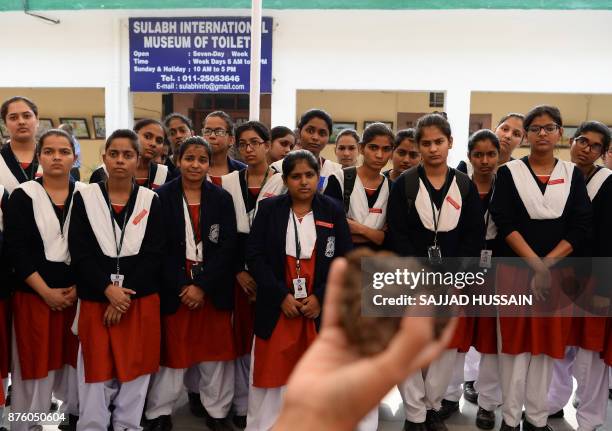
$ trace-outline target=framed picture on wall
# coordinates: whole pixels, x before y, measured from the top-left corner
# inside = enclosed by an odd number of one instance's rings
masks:
[[[334,122],[332,128],[332,133],[329,139],[329,143],[334,143],[336,142],[336,138],[340,131],[346,129],[351,129],[355,130],[357,126],[357,122]]]
[[[52,119],[46,118],[40,118],[39,121],[39,133],[41,134],[48,130],[53,128],[54,127]]]
[[[92,121],[94,129],[94,137],[97,139],[105,139],[106,135],[105,120],[105,116],[93,116]]]
[[[72,128],[74,133],[74,136],[79,139],[90,139],[91,136],[89,130],[88,124],[86,118],[60,118],[60,123],[65,123],[69,124]]]
[[[378,122],[382,123],[389,127],[392,131],[393,129],[393,122],[385,121],[364,121],[364,127],[363,125],[364,130],[371,124]]]
[[[8,131],[3,121],[1,119],[0,122],[0,134],[2,138],[6,138],[10,135],[8,135]]]

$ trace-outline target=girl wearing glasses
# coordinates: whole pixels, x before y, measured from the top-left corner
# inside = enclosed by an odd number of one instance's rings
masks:
[[[499,256],[527,258],[522,266],[505,263],[497,265],[496,288],[498,293],[521,293],[520,288],[532,294],[536,305],[545,303],[551,306],[559,302],[561,282],[573,279],[572,268],[563,265],[563,259],[583,247],[590,233],[591,206],[583,175],[576,165],[554,158],[554,150],[563,133],[561,114],[556,107],[543,105],[534,108],[525,116],[524,126],[531,149],[528,156],[509,162],[498,169],[495,190],[489,209],[498,229],[499,240]],[[503,417],[502,430],[520,429],[522,407],[526,406],[523,430],[549,430],[547,397],[552,375],[554,358],[564,358],[568,331],[571,325],[571,319],[562,317],[527,317],[533,310],[529,308],[522,317],[499,317],[499,332],[501,336],[501,351],[499,358],[501,385],[504,403],[502,407]]]
[[[363,156],[363,164],[358,167],[350,167],[330,176],[325,194],[334,198],[343,204],[351,232],[354,246],[361,245],[376,249],[381,248],[385,238],[384,228],[386,223],[387,203],[391,186],[390,181],[380,173],[391,157],[395,137],[390,129],[382,123],[373,123],[365,129],[362,140],[359,144],[359,150]]]
[[[421,156],[416,143],[414,140],[414,131],[413,127],[408,129],[400,130],[396,135],[393,149],[392,162],[393,168],[382,173],[393,182],[396,181],[403,172],[417,165],[421,162]]]
[[[74,426],[78,414],[76,366],[78,341],[70,329],[75,316],[77,296],[74,273],[70,266],[70,254],[68,250],[68,231],[74,193],[86,185],[71,180],[70,171],[75,159],[74,142],[66,132],[58,130],[49,130],[41,136],[37,150],[37,158],[43,169],[42,178],[21,184],[11,195],[6,215],[5,245],[12,262],[17,280],[13,303],[13,316],[14,330],[12,350],[13,365],[12,376],[12,410],[18,412],[47,413],[51,402],[52,393],[67,404],[66,414],[72,416],[70,421]],[[33,427],[34,423],[19,422],[11,425],[12,429],[25,430]]]
[[[422,164],[406,171],[394,184],[388,202],[387,218],[389,246],[400,256],[411,256],[428,257],[430,264],[439,264],[446,257],[474,257],[480,255],[484,240],[484,225],[480,200],[475,186],[466,175],[447,166],[447,157],[453,142],[450,124],[441,114],[429,114],[419,118],[414,136],[422,158]],[[472,341],[471,320],[460,320],[453,341],[443,355],[426,370],[416,373],[400,385],[406,413],[405,431],[413,431],[446,429],[438,410],[445,407],[441,403],[448,386],[450,384],[458,350],[467,351]],[[446,415],[457,410],[446,408]]]
[[[167,139],[166,130],[160,121],[152,119],[142,119],[135,124],[133,129],[138,135],[141,152],[139,159],[139,163],[135,175],[135,182],[139,185],[148,189],[155,190],[172,178],[166,165],[156,163],[154,160],[162,153],[165,139]],[[91,183],[97,183],[105,180],[108,175],[104,164],[97,169],[92,174],[89,181]]]
[[[319,109],[312,109],[303,114],[298,125],[299,133],[299,147],[312,153],[318,161],[320,168],[318,191],[322,192],[325,190],[329,176],[342,170],[342,165],[322,157],[321,152],[329,142],[329,138],[332,132],[333,121],[328,113]],[[271,165],[276,171],[282,173],[283,160],[279,160]]]
[[[267,155],[270,149],[270,135],[266,126],[256,121],[250,121],[238,127],[236,133],[240,154],[247,164],[247,168],[222,176],[222,187],[231,194],[234,204],[238,234],[238,248],[234,256],[235,291],[234,336],[237,348],[236,373],[236,382],[234,404],[235,415],[233,420],[237,426],[244,428],[246,423],[250,361],[253,336],[254,314],[254,306],[257,293],[257,285],[246,263],[245,249],[250,230],[260,202],[264,199],[286,193],[286,189],[281,175],[275,172],[267,163]]]
[[[576,396],[579,401],[576,417],[579,429],[592,431],[605,424],[608,394],[608,373],[606,365],[612,364],[612,357],[609,340],[606,336],[607,319],[603,317],[573,318],[568,345],[574,347],[568,348],[564,360],[555,360],[553,376],[549,393],[549,413],[555,417],[563,417],[563,408],[570,399],[573,389],[572,374],[578,383]],[[580,256],[598,258],[612,256],[611,244],[607,235],[609,221],[612,217],[612,170],[596,165],[596,161],[607,152],[610,145],[610,133],[608,127],[598,121],[590,121],[580,124],[571,141],[571,159],[582,173],[586,181],[587,191],[593,207],[593,236],[588,246]],[[593,307],[597,309],[607,309],[609,305],[609,294],[606,288],[609,277],[595,272],[593,276],[602,275],[606,278],[596,279],[595,289],[589,289],[586,296],[592,297]],[[601,260],[593,265],[596,270],[605,263]]]
[[[299,150],[288,154],[283,161],[283,179],[288,190],[287,194],[267,199],[261,202],[251,230],[246,249],[246,260],[257,286],[257,295],[255,319],[255,339],[253,348],[252,383],[249,393],[247,431],[270,430],[279,414],[288,378],[299,359],[315,338],[324,297],[327,275],[331,262],[335,257],[344,255],[351,247],[350,233],[342,207],[333,199],[317,193],[319,167],[316,159],[309,151]]]
[[[107,140],[103,157],[108,173],[108,181],[89,185],[75,194],[69,233],[69,247],[76,278],[80,309],[78,320],[78,334],[80,343],[78,365],[80,415],[76,430],[105,430],[111,425],[116,429],[139,429],[150,376],[158,370],[160,361],[160,302],[159,297],[164,240],[164,229],[159,199],[155,192],[134,183],[140,150],[137,136],[132,130],[122,129],[112,133]],[[111,403],[115,406],[112,412],[108,409]]]
[[[208,427],[214,430],[219,429],[230,410],[234,391],[234,361],[236,355],[232,334],[233,287],[232,260],[236,250],[236,228],[233,205],[230,194],[205,180],[212,152],[209,144],[201,137],[191,137],[182,142],[178,156],[178,167],[182,175],[158,190],[165,223],[170,227],[165,232],[164,286],[161,293],[162,330],[161,370],[153,376],[147,402],[146,416],[150,430],[166,430],[172,427],[171,415],[173,408],[183,389],[184,376],[189,368],[198,375],[199,386],[196,393],[208,414]]]
[[[206,116],[203,126],[202,133],[204,138],[210,143],[213,153],[208,174],[211,181],[216,185],[221,186],[221,177],[229,173],[246,168],[246,165],[240,161],[230,158],[228,154],[231,147],[235,142],[234,135],[234,122],[228,114],[222,111],[214,111]]]

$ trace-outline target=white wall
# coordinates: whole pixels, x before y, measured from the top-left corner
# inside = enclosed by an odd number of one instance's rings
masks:
[[[447,110],[457,136],[467,136],[471,91],[612,93],[612,11],[487,11],[483,10],[413,11],[373,11],[267,10],[264,15],[274,17],[272,124],[294,124],[296,116],[296,90],[301,89],[442,90],[447,92]],[[61,25],[50,25],[20,13],[0,13],[0,48],[2,63],[0,70],[0,87],[105,87],[107,130],[130,124],[132,116],[129,87],[127,17],[143,16],[248,15],[249,10],[220,10],[52,11],[45,14],[61,19]],[[465,152],[465,143],[458,142],[452,153],[456,162]]]

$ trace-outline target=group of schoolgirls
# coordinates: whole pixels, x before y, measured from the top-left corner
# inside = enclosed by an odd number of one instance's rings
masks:
[[[531,258],[532,269],[496,267],[497,291],[512,291],[516,285],[559,280],[569,268],[548,267],[548,257],[560,259],[569,255],[606,256],[609,245],[604,224],[611,201],[609,171],[594,164],[609,149],[610,135],[606,127],[594,121],[581,124],[572,141],[572,164],[554,158],[553,149],[562,136],[562,118],[556,107],[538,106],[524,116],[512,113],[501,120],[495,131],[481,130],[469,138],[468,159],[455,170],[446,164],[453,140],[449,122],[442,114],[426,114],[413,129],[393,133],[382,123],[371,124],[361,136],[344,133],[357,142],[362,165],[346,167],[320,156],[332,133],[332,118],[322,110],[310,110],[301,117],[297,133],[251,121],[235,129],[230,116],[218,110],[206,116],[200,139],[187,117],[172,113],[163,122],[142,119],[132,130],[118,129],[107,138],[101,166],[89,186],[70,179],[75,147],[70,136],[59,130],[46,131],[35,144],[38,113],[35,103],[20,96],[4,102],[1,113],[11,138],[0,152],[0,184],[3,188],[2,283],[0,333],[0,372],[12,380],[11,410],[15,412],[47,412],[56,397],[69,418],[63,429],[92,430],[171,430],[173,408],[186,386],[192,413],[204,417],[210,429],[223,429],[231,414],[234,425],[251,430],[270,430],[279,414],[289,374],[316,336],[330,262],[358,245],[391,250],[400,255],[430,258],[511,256]],[[444,419],[457,411],[460,394],[478,403],[477,427],[493,429],[496,408],[502,405],[502,430],[519,429],[524,405],[523,430],[548,430],[547,417],[560,411],[570,398],[572,374],[578,381],[578,422],[581,430],[591,430],[604,423],[608,390],[608,366],[612,361],[606,318],[479,317],[461,320],[452,343],[438,360],[400,385],[406,415],[405,430],[446,430]],[[359,425],[360,430],[377,430],[378,412],[373,410]],[[511,159],[512,150],[526,139],[531,155],[518,160]],[[159,163],[166,138],[172,150],[164,164]],[[19,422],[12,429],[41,429],[37,423]],[[246,165],[228,156],[233,145]],[[598,291],[594,298],[605,305],[608,293]],[[382,172],[391,159],[393,168]]]

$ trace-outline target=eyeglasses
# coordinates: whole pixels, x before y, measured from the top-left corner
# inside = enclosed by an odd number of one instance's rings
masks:
[[[202,131],[203,136],[210,136],[214,134],[215,136],[222,137],[227,135],[228,131],[224,129],[220,128],[215,129],[205,128]]]
[[[244,151],[249,147],[250,147],[254,150],[264,143],[264,141],[261,141],[256,139],[252,139],[248,141],[240,141],[237,146],[240,151]]]
[[[527,130],[528,132],[536,134],[540,134],[543,129],[547,134],[553,133],[561,127],[559,125],[552,123],[554,124],[549,124],[542,126],[535,125],[529,126]]]
[[[588,147],[590,151],[591,152],[597,154],[601,154],[603,149],[603,145],[600,143],[593,143],[589,141],[586,137],[582,136],[577,136],[579,137],[574,138],[574,142],[581,148],[583,149]]]

